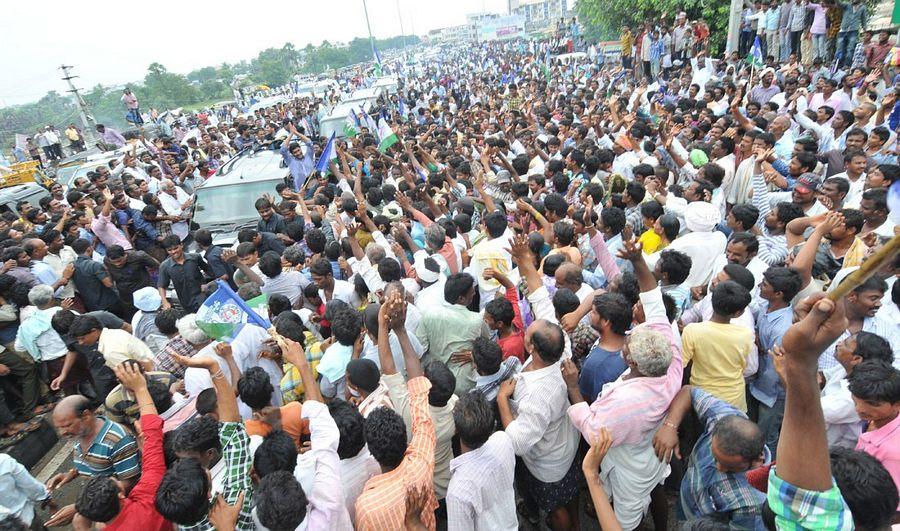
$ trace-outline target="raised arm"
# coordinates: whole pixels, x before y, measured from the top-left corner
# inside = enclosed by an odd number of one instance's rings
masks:
[[[778,463],[773,473],[779,478],[798,488],[821,492],[830,490],[835,484],[831,474],[826,428],[817,380],[818,359],[822,352],[846,330],[848,322],[844,314],[844,305],[826,299],[824,293],[811,296],[798,305],[795,312],[804,317],[788,329],[783,338],[785,389],[785,412],[778,444]]]
[[[236,395],[232,384],[227,380],[216,359],[212,357],[186,357],[176,354],[171,354],[174,360],[181,365],[188,368],[195,368],[206,369],[209,373],[216,392],[217,400],[217,409],[220,422],[240,422],[241,418],[238,411]]]
[[[530,294],[534,293],[544,285],[534,263],[534,256],[528,246],[528,241],[526,235],[516,235],[511,242],[511,248],[508,250],[515,260],[519,269],[520,275],[526,279],[526,285]]]
[[[791,267],[797,270],[801,274],[802,285],[804,288],[808,285],[812,277],[812,271],[818,249],[822,239],[834,228],[843,223],[843,215],[835,211],[829,211],[825,216],[824,221],[818,224],[792,262]],[[789,242],[789,248],[794,247]]]
[[[296,367],[300,375],[306,399],[313,400],[324,403],[318,384],[314,376],[302,346],[299,343],[277,334],[276,339],[281,347],[284,359]]]

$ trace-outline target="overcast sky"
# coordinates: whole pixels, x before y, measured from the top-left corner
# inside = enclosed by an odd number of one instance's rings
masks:
[[[198,67],[253,58],[263,49],[291,42],[299,48],[311,43],[318,45],[322,40],[345,41],[368,35],[361,0],[212,1],[158,0],[151,2],[125,2],[109,0],[31,0],[22,2],[3,2],[3,15],[0,19],[0,41],[4,50],[0,58],[0,107],[37,100],[49,90],[67,90],[58,69],[61,64],[74,65],[78,88],[89,88],[99,83],[108,85],[141,80],[152,62],[161,62],[168,70],[185,74]],[[463,23],[468,12],[506,12],[507,0],[399,0],[404,31],[423,35],[432,29]],[[401,34],[396,0],[366,0],[374,36],[382,38]]]

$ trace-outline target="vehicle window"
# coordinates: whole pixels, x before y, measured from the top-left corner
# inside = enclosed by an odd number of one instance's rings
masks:
[[[197,190],[197,198],[193,221],[201,226],[230,223],[237,223],[258,217],[254,204],[255,200],[266,193],[276,196],[275,187],[279,180],[269,180],[250,183],[241,183],[232,185],[215,187],[202,187]]]

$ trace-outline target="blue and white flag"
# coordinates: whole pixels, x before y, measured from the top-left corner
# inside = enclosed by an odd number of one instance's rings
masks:
[[[399,99],[398,107],[398,111],[402,118],[405,118],[406,114],[404,99],[405,98],[401,97]]]
[[[746,61],[753,66],[757,68],[761,68],[764,64],[763,59],[761,48],[761,44],[758,35],[754,41],[747,58],[746,57]]]
[[[360,115],[363,121],[362,125],[370,130],[370,132],[377,132],[378,128],[377,122],[367,113],[364,109],[360,108]]]
[[[315,169],[322,174],[325,174],[331,161],[336,158],[334,144],[336,132],[333,132],[326,145],[318,161],[317,161]]]
[[[245,302],[231,288],[224,280],[217,280],[217,290],[205,300],[196,313],[196,322],[199,328],[212,338],[218,340],[229,341],[234,339],[245,325],[256,325],[266,329],[271,327],[270,321],[259,315],[267,311],[267,303],[265,294]]]
[[[377,77],[381,77],[383,72],[382,71],[382,63],[380,55],[375,45],[373,40],[372,42],[372,49],[374,64],[374,75]]]

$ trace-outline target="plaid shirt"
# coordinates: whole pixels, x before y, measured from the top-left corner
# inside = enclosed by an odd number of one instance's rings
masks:
[[[776,516],[775,520],[777,529],[794,531],[807,530],[850,530],[854,527],[851,513],[836,485],[824,492],[806,490],[790,484],[778,477],[774,468],[768,476],[767,500],[769,506]]]
[[[695,446],[689,460],[687,472],[681,485],[681,507],[687,519],[692,520],[716,514],[728,516],[732,525],[744,529],[765,530],[760,508],[764,495],[754,489],[748,482],[744,473],[725,473],[718,471],[711,447],[711,434],[716,422],[726,416],[737,415],[746,418],[745,414],[731,405],[698,388],[693,388],[691,392],[692,404],[705,429]]]
[[[153,223],[153,225],[160,237],[164,238],[172,234],[172,222],[168,221],[158,221]]]
[[[599,338],[600,334],[593,327],[582,322],[580,322],[570,335],[572,346],[572,359],[580,369],[582,363],[589,353],[593,345]]]
[[[285,403],[304,400],[304,390],[299,370],[290,363],[285,363],[283,366],[284,375],[280,382],[280,389]],[[312,333],[306,331],[304,333],[306,345],[312,345],[305,349],[306,358],[310,365],[314,377],[318,378],[317,367],[324,353],[321,348],[321,343],[316,341]]]
[[[244,503],[237,521],[235,530],[251,530],[255,529],[252,517],[252,496],[253,490],[249,472],[253,461],[253,455],[250,451],[250,440],[242,422],[225,422],[221,424],[219,432],[220,440],[223,449],[222,456],[225,466],[221,493],[227,503],[234,504],[240,492],[245,492]],[[215,528],[205,516],[200,522],[190,526],[178,526],[181,531],[213,531]],[[213,497],[218,493],[212,493]]]
[[[174,362],[172,355],[175,354],[186,357],[191,357],[197,353],[197,350],[187,341],[178,335],[169,340],[163,349],[156,353],[154,357],[155,364],[158,369],[172,374],[179,378],[183,378],[185,373],[185,368]]]
[[[416,377],[407,382],[412,430],[412,437],[402,461],[398,467],[388,472],[374,476],[367,481],[362,492],[356,502],[356,529],[360,531],[403,530],[406,510],[406,494],[408,485],[425,485],[428,490],[428,499],[421,516],[426,528],[433,531],[436,527],[434,512],[438,505],[433,492],[433,483],[436,437],[434,425],[429,412],[427,398],[431,383],[425,377]]]

